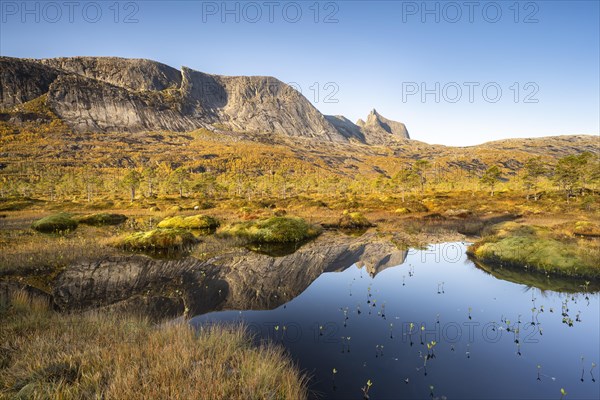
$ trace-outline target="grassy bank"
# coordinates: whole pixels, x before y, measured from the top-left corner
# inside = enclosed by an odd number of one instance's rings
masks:
[[[319,226],[313,225],[300,218],[278,217],[272,217],[267,219],[237,223],[223,228],[219,233],[225,236],[230,236],[245,239],[252,243],[290,243],[299,242],[313,238],[317,236],[322,232]]]
[[[112,245],[128,251],[139,252],[147,252],[153,254],[161,254],[165,255],[183,253],[190,251],[194,244],[198,242],[195,236],[189,231],[181,229],[165,229],[160,228],[152,230],[132,233],[116,239]]]
[[[563,224],[553,229],[545,227],[507,222],[496,226],[485,236],[469,248],[469,254],[482,262],[487,263],[514,266],[550,274],[596,279],[600,279],[600,248],[597,240],[579,238],[574,227],[571,231],[568,225]]]
[[[305,378],[280,348],[269,345],[256,348],[242,328],[210,327],[196,333],[186,323],[155,327],[146,320],[130,316],[96,313],[81,315],[63,315],[52,312],[44,301],[19,293],[12,298],[10,306],[0,310],[0,338],[0,397],[15,398],[57,398],[68,399],[83,398],[132,399],[166,398],[175,399],[303,399],[307,395]]]
[[[176,229],[182,229],[205,230],[215,229],[219,227],[220,223],[214,218],[209,216],[201,215],[195,215],[187,217],[177,216],[163,219],[158,225],[159,228]]]

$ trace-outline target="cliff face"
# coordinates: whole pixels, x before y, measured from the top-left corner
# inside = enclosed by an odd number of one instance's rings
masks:
[[[187,131],[203,127],[210,128],[217,123],[230,130],[313,138],[331,141],[347,141],[346,137],[341,133],[303,96],[285,83],[270,77],[229,77],[205,74],[185,67],[180,71],[155,61],[114,58],[82,57],[35,60],[0,57],[0,108],[11,108],[47,93],[47,105],[76,131],[143,131],[158,130]]]
[[[403,123],[390,120],[380,115],[374,108],[368,116],[366,122],[359,120],[357,123],[361,128],[365,135],[367,142],[373,144],[381,144],[390,140],[390,138],[399,139],[410,139],[408,131]]]
[[[410,138],[404,124],[386,119],[373,110],[365,122],[355,124],[341,116],[324,116],[305,98],[290,86],[272,77],[230,77],[208,74],[183,67],[181,71],[155,61],[109,57],[79,57],[36,60],[0,57],[0,108],[11,108],[46,94],[47,105],[74,130],[95,132],[122,131],[134,132],[159,130],[188,131],[204,127],[210,129],[215,125],[235,131],[303,137],[329,141],[356,141],[369,144],[387,144],[391,140]]]
[[[355,124],[343,116],[326,116],[327,120],[341,133],[348,138],[352,138],[363,143],[378,145],[384,145],[396,140],[411,139],[405,125],[403,123],[387,119],[378,113],[374,108],[367,118],[366,122],[360,119]]]
[[[136,93],[129,90],[78,75],[60,75],[50,86],[47,98],[47,105],[73,129],[80,132],[117,131],[147,131],[152,130],[189,131],[203,126],[203,122],[186,116],[179,111],[179,106],[171,104],[166,97],[157,92],[148,92]]]
[[[57,77],[60,72],[52,68],[46,67],[34,62],[10,58],[0,57],[0,108],[9,108],[34,99],[48,92],[50,86]]]
[[[326,119],[341,133],[346,137],[350,139],[354,139],[364,144],[366,141],[364,134],[359,126],[353,123],[349,120],[343,116],[335,115],[337,116],[326,116]]]

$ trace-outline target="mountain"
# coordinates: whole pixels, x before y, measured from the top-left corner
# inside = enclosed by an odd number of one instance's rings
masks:
[[[362,143],[374,145],[385,145],[391,142],[410,138],[407,128],[403,123],[387,119],[381,115],[374,109],[368,115],[366,122],[360,119],[355,124],[343,116],[324,116],[339,132],[347,138],[356,140]]]
[[[90,164],[108,168],[130,166],[167,164],[174,168],[186,164],[219,171],[231,170],[229,163],[239,159],[241,148],[252,156],[248,162],[252,166],[268,160],[298,171],[317,168],[339,176],[393,176],[402,165],[409,165],[420,159],[430,160],[437,174],[447,173],[481,174],[489,165],[500,165],[507,174],[514,175],[531,156],[543,156],[544,162],[553,163],[560,157],[585,151],[598,154],[598,136],[573,136],[497,141],[469,147],[453,147],[427,144],[410,138],[405,124],[389,120],[373,109],[365,120],[355,123],[342,116],[324,116],[293,88],[272,77],[232,77],[207,74],[184,67],[180,70],[154,61],[105,57],[79,57],[36,60],[0,57],[0,170],[19,176],[22,159],[65,166]]]
[[[329,115],[324,116],[335,128],[339,132],[344,136],[349,139],[354,139],[362,143],[366,143],[366,139],[360,127],[356,125],[349,120],[345,117],[340,115],[333,116]]]
[[[362,120],[358,120],[356,125],[360,127],[364,133],[368,143],[379,144],[389,141],[390,137],[397,139],[410,139],[408,131],[406,127],[403,123],[390,120],[382,116],[374,109],[368,115],[366,123]]]
[[[322,140],[346,142],[349,138],[337,130],[305,97],[288,85],[272,77],[246,76],[233,77],[208,74],[183,67],[180,71],[155,61],[109,57],[78,57],[35,60],[0,57],[0,108],[9,109],[44,95],[47,107],[76,132],[132,132],[166,130],[180,132],[204,128],[212,130],[216,127],[226,130],[311,138]]]

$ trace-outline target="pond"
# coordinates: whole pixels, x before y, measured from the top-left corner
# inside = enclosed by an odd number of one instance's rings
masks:
[[[545,277],[523,284],[518,282],[518,272],[504,273],[490,268],[482,269],[466,257],[464,242],[432,245],[424,250],[409,250],[395,265],[383,264],[383,268],[360,268],[356,264],[321,274],[300,295],[272,310],[234,310],[214,312],[197,316],[190,321],[195,325],[243,321],[259,340],[271,340],[283,345],[302,369],[310,375],[310,387],[314,394],[323,398],[363,398],[362,388],[371,382],[368,394],[371,399],[412,398],[464,398],[561,399],[561,389],[565,390],[567,399],[600,399],[600,368],[591,366],[600,364],[600,326],[599,294],[585,285],[568,282],[563,285]],[[549,291],[543,284],[545,280],[551,283]]]

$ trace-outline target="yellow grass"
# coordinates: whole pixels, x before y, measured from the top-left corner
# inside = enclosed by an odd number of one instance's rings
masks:
[[[32,299],[25,294],[16,294],[9,309],[0,310],[0,316],[3,322],[0,328],[0,398],[5,397],[78,399],[83,398],[135,399],[302,399],[307,397],[306,379],[280,347],[272,345],[254,346],[243,327],[211,326],[196,332],[185,323],[178,323],[154,326],[145,319],[117,314],[91,313],[80,315],[61,315],[50,311],[44,301]]]

